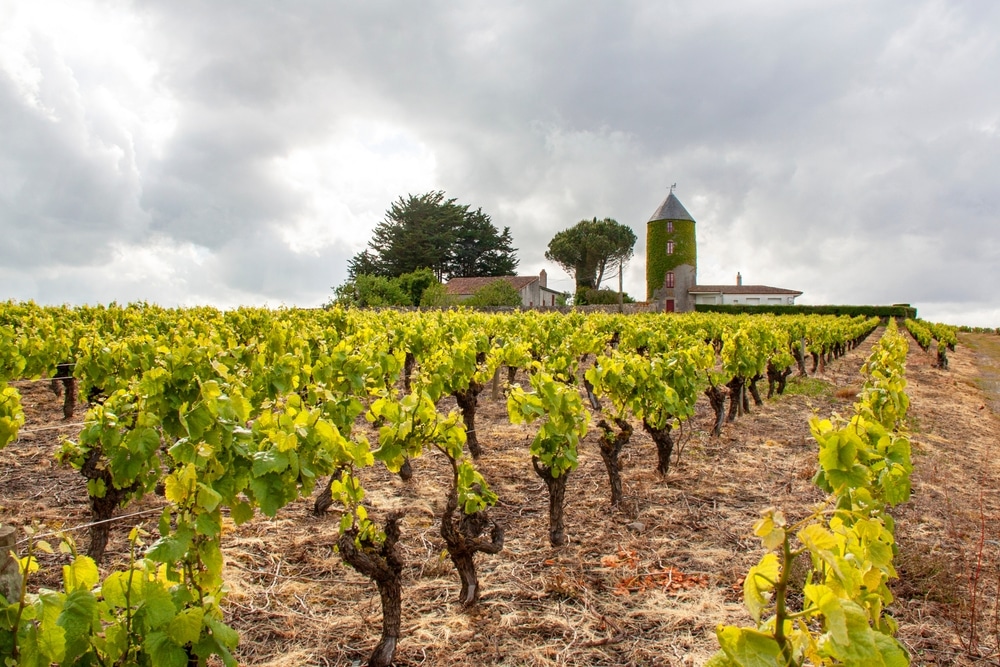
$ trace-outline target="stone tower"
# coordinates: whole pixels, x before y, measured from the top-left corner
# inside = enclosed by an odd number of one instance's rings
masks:
[[[696,244],[695,221],[673,193],[673,187],[667,197],[647,222],[646,249],[646,264],[647,300],[656,302],[659,310],[689,312],[695,308],[688,290],[696,284]]]

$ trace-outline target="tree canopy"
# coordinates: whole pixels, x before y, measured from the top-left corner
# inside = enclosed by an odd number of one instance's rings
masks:
[[[632,256],[636,237],[631,228],[610,218],[599,220],[595,217],[591,220],[583,220],[572,227],[559,232],[550,241],[545,255],[546,259],[556,262],[568,273],[574,277],[577,291],[582,289],[599,288],[608,267],[626,263]]]
[[[360,275],[395,277],[429,267],[439,281],[454,277],[514,275],[518,262],[509,227],[499,230],[494,226],[489,216],[479,208],[472,210],[469,205],[459,204],[454,198],[446,199],[442,190],[419,195],[409,195],[394,202],[386,212],[385,217],[376,227],[367,249],[349,260],[349,273],[351,280]]]

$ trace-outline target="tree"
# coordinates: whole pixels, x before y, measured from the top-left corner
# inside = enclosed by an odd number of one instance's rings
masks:
[[[364,274],[395,277],[429,267],[438,280],[459,276],[496,276],[513,274],[517,265],[516,251],[513,247],[509,227],[499,231],[480,207],[471,211],[469,205],[458,204],[454,198],[446,199],[442,190],[421,195],[409,195],[394,202],[386,212],[385,218],[377,225],[367,248],[349,261],[349,278]]]
[[[632,256],[636,237],[631,228],[610,218],[599,220],[595,217],[591,220],[582,220],[571,228],[558,232],[552,239],[545,254],[546,259],[556,262],[575,279],[577,291],[582,289],[599,288],[608,268],[617,266],[620,270]]]
[[[450,277],[504,276],[514,275],[518,263],[512,243],[509,227],[505,227],[499,234],[488,216],[479,209],[467,212],[462,226],[456,230],[447,270]]]

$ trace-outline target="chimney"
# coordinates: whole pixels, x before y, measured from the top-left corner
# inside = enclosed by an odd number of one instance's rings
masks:
[[[540,286],[543,288],[547,288],[547,272],[543,269],[539,273]]]
[[[742,278],[741,273],[737,272],[736,285],[741,287],[742,283]]]

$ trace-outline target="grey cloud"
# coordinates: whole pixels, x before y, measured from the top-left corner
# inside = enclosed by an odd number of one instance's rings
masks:
[[[238,286],[244,293],[256,295],[271,305],[288,305],[319,306],[330,299],[335,277],[346,275],[346,263],[353,253],[335,250],[312,254],[291,252],[277,237],[276,230],[263,228],[233,240],[219,251],[213,270],[218,284]]]
[[[0,136],[0,232],[5,240],[0,249],[0,257],[5,265],[26,269],[51,262],[72,265],[100,262],[107,256],[109,239],[133,237],[145,222],[135,199],[138,188],[134,157],[127,142],[120,136],[102,136],[95,132],[76,99],[51,100],[46,94],[41,101],[42,105],[53,105],[48,112],[29,105],[16,91],[11,81],[0,72],[0,123],[5,129]]]

